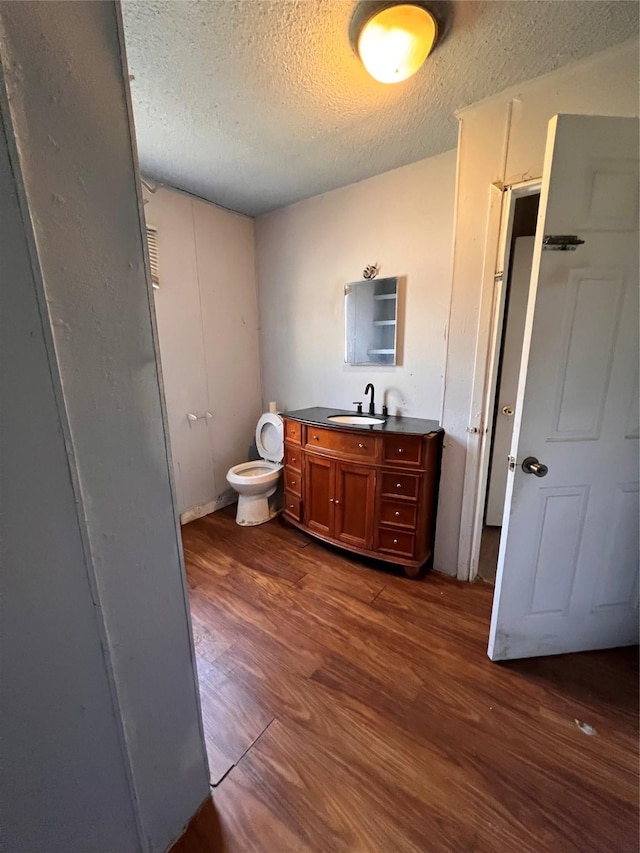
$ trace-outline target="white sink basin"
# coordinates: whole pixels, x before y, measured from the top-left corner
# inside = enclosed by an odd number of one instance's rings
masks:
[[[337,423],[356,426],[366,426],[386,423],[384,419],[362,415],[336,415],[334,416],[329,416],[327,420]]]

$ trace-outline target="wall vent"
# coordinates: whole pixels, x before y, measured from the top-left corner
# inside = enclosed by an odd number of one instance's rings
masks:
[[[152,286],[155,290],[159,289],[159,267],[157,241],[157,230],[155,227],[147,225],[146,229],[148,250],[149,254],[150,268]]]

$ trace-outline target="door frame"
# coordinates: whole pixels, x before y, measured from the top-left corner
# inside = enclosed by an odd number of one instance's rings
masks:
[[[521,198],[541,192],[541,177],[507,186],[491,185],[489,199],[489,212],[486,236],[477,342],[474,361],[472,398],[469,420],[458,555],[457,579],[471,582],[477,577],[493,434],[493,422],[501,344],[504,322],[508,272],[511,258],[511,241],[516,201]]]

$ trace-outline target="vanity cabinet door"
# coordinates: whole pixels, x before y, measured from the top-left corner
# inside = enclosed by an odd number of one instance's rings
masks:
[[[335,462],[335,468],[334,529],[333,538],[352,546],[370,550],[373,545],[376,481],[376,469],[347,463]]]
[[[323,536],[332,536],[334,503],[333,501],[335,477],[334,464],[331,460],[322,457],[305,454],[304,496],[303,510],[305,523],[309,529]]]

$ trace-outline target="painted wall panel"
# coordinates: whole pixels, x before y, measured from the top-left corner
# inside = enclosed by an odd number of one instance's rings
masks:
[[[200,506],[209,511],[235,497],[225,480],[228,468],[246,460],[262,409],[253,220],[168,188],[159,188],[154,194],[145,190],[145,215],[149,224],[156,225],[161,285],[154,295],[175,475],[178,488],[178,506],[180,514],[197,512]],[[211,412],[213,417],[188,424],[187,412]]]
[[[466,430],[478,413],[472,410],[472,386],[476,352],[485,352],[488,344],[488,327],[479,320],[481,305],[490,304],[491,294],[482,294],[487,229],[489,222],[489,190],[493,182],[509,183],[534,179],[541,175],[548,120],[558,112],[630,116],[638,115],[638,41],[634,38],[622,45],[522,85],[461,112],[453,279],[443,418],[443,425],[448,435],[448,448],[444,458],[439,513],[447,518],[446,525],[440,519],[440,534],[436,544],[436,565],[449,573],[468,573],[468,544],[458,552],[461,535],[460,523],[463,501],[464,466],[467,452],[476,452],[477,436],[467,434]],[[471,532],[470,525],[462,530],[462,538],[469,539]]]
[[[254,220],[193,200],[194,225],[201,297],[208,398],[213,417],[209,426],[210,441],[217,501],[230,491],[225,477],[229,468],[247,460],[249,447],[255,441],[255,429],[262,410],[257,296],[254,249]]]
[[[0,687],[2,714],[2,791],[0,821],[5,849],[19,851],[132,851],[140,849],[122,739],[105,662],[99,615],[94,605],[94,591],[88,575],[63,434],[24,229],[2,128],[0,123],[0,271],[1,313],[0,395],[2,402],[0,520],[0,616],[2,640],[2,677]]]
[[[187,420],[187,413],[206,410],[207,382],[191,198],[186,195],[159,190],[156,194],[145,193],[145,214],[148,223],[157,228],[157,249],[159,257],[161,288],[153,294],[158,329],[163,377],[179,513],[212,500],[215,493],[207,423],[201,420],[193,424]],[[163,203],[167,195],[172,203]]]
[[[3,4],[0,10],[3,67],[22,178],[42,276],[43,321],[52,341],[52,375],[64,406],[69,467],[75,472],[77,516],[75,525],[65,520],[71,536],[79,525],[84,532],[85,571],[95,580],[93,608],[104,621],[108,659],[94,658],[93,665],[111,670],[130,772],[130,802],[134,804],[140,832],[138,843],[110,843],[107,836],[91,849],[71,842],[59,849],[137,850],[164,851],[209,792],[181,552],[167,452],[165,415],[157,365],[154,318],[145,268],[139,193],[117,3],[46,3]],[[94,787],[111,801],[117,780],[82,766],[72,785],[78,789]],[[71,694],[48,732],[53,744],[82,711]],[[68,819],[67,833],[83,832],[92,815],[79,813],[71,797],[67,809],[60,807],[56,820]],[[66,571],[60,556],[21,567],[32,574]],[[33,814],[50,816],[47,788],[41,788],[28,804]],[[58,753],[59,784],[68,792],[74,770]],[[30,507],[22,506],[24,534],[32,535],[40,520]],[[24,762],[38,775],[40,755],[25,753]],[[92,738],[109,738],[108,726],[93,723]],[[44,466],[41,476],[57,480],[61,475]],[[32,684],[33,702],[40,702],[38,681]],[[74,600],[66,601],[72,621]],[[49,842],[38,849],[55,849]],[[45,596],[47,585],[35,594]],[[50,823],[50,839],[57,833]]]

